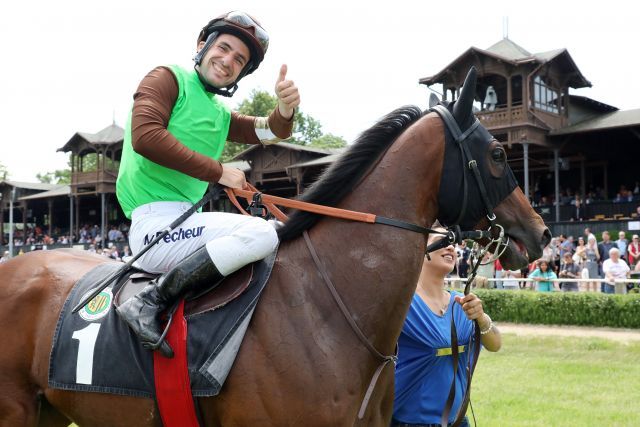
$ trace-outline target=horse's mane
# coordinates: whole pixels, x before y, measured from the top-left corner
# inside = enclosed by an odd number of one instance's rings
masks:
[[[300,199],[307,202],[328,206],[334,206],[348,194],[349,194],[369,170],[369,166],[381,156],[404,130],[422,116],[422,111],[416,106],[404,106],[393,111],[385,116],[373,126],[362,133],[350,147],[321,175],[319,179],[306,190]],[[316,223],[322,216],[302,211],[294,211],[285,225],[278,229],[278,235],[281,242],[297,237]]]

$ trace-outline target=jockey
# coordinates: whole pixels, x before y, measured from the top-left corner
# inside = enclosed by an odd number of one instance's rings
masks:
[[[247,184],[242,170],[224,166],[218,162],[226,141],[249,144],[272,144],[289,137],[292,132],[294,112],[300,101],[298,90],[293,81],[286,79],[287,66],[282,64],[275,88],[278,105],[268,117],[249,117],[230,111],[216,96],[232,96],[242,78],[256,70],[264,58],[270,38],[256,19],[242,12],[231,12],[211,20],[198,35],[194,70],[190,71],[175,65],[156,67],[142,80],[135,94],[132,112],[126,126],[122,157],[116,188],[118,200],[126,216],[132,220],[129,241],[133,254],[137,253],[168,225],[202,198],[209,184],[217,182],[230,188],[243,188]],[[165,357],[173,357],[173,351],[165,341],[161,341],[162,330],[159,315],[180,297],[186,295],[197,295],[219,284],[223,278],[248,263],[264,258],[276,248],[278,240],[273,226],[260,218],[220,212],[200,212],[194,214],[142,256],[138,261],[140,267],[148,271],[166,274],[117,308],[120,317],[133,329],[147,349],[160,349]]]

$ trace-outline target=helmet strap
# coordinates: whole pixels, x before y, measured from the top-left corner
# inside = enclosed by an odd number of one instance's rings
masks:
[[[219,33],[215,31],[208,36],[202,49],[198,52],[196,54],[193,59],[195,66],[199,66],[201,63],[206,53],[213,44]]]
[[[245,66],[234,83],[224,88],[218,88],[210,84],[201,74],[199,68],[206,53],[211,47],[219,34],[219,32],[215,31],[208,36],[204,45],[200,51],[194,56],[194,69],[198,76],[206,91],[225,97],[232,97],[238,88],[237,82],[246,75],[246,71],[250,68],[251,62],[245,65]]]
[[[218,88],[208,83],[204,77],[200,74],[198,65],[195,65],[194,68],[198,77],[200,81],[203,85],[206,91],[212,93],[222,96],[227,97],[232,97],[238,88],[237,81],[230,85],[224,88]],[[238,80],[241,78],[239,76]]]

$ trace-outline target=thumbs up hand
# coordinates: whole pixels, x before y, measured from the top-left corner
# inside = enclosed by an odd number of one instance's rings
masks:
[[[281,67],[277,81],[276,80],[275,92],[278,99],[278,108],[281,115],[284,119],[289,119],[293,116],[295,109],[300,103],[300,98],[298,89],[294,82],[286,79],[287,69],[287,65],[283,64]]]

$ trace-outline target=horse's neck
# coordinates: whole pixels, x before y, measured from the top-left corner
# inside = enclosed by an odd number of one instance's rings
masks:
[[[361,224],[340,220],[324,219],[309,232],[324,266],[354,318],[377,348],[387,353],[392,351],[414,292],[423,258],[426,236],[411,231],[380,224]],[[442,162],[442,146],[421,141],[398,141],[350,196],[340,204],[341,208],[371,213],[429,227],[436,214],[437,193]],[[335,303],[331,301],[331,310],[336,310]]]

